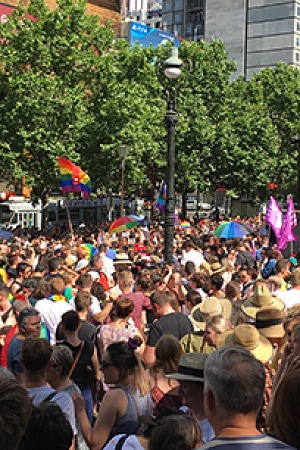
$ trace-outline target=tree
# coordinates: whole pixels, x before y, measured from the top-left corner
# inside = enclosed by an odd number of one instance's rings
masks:
[[[94,75],[94,68],[99,55],[110,47],[114,36],[110,27],[100,27],[96,17],[85,15],[85,2],[81,0],[74,2],[70,0],[59,0],[56,11],[50,11],[41,0],[33,0],[28,10],[16,9],[7,23],[0,24],[2,36],[5,36],[5,42],[0,48],[0,54],[2,63],[1,80],[2,90],[5,95],[0,105],[1,120],[0,131],[0,145],[7,167],[12,169],[16,178],[24,177],[28,185],[32,187],[33,196],[41,198],[45,202],[50,191],[57,186],[59,179],[56,160],[56,156],[65,156],[76,162],[80,161],[80,152],[79,143],[83,140],[82,133],[91,119],[88,114],[89,86]],[[32,14],[35,19],[30,19],[27,14]]]
[[[261,97],[265,106],[264,110],[266,115],[272,126],[273,140],[277,145],[270,145],[267,149],[265,166],[266,184],[271,183],[278,185],[279,190],[287,192],[295,191],[297,176],[297,162],[298,150],[291,143],[291,137],[300,133],[299,113],[300,91],[300,73],[298,69],[287,64],[279,63],[274,69],[268,68],[264,68],[257,74],[252,77],[248,86],[248,95],[252,102],[259,107]]]

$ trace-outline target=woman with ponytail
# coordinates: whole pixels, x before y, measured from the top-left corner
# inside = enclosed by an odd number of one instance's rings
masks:
[[[140,426],[139,416],[143,415],[152,414],[152,405],[150,393],[150,379],[136,350],[142,343],[142,339],[136,335],[134,338],[129,338],[127,342],[115,342],[109,345],[103,354],[100,362],[100,366],[104,376],[104,381],[110,388],[104,395],[95,424],[92,428],[85,413],[84,402],[82,398],[78,393],[73,395],[77,417],[80,423],[81,429],[86,441],[92,450],[101,450],[110,438],[119,434],[136,434]]]

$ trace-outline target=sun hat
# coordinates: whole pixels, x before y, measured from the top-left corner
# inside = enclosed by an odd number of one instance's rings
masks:
[[[282,311],[277,308],[273,307],[268,307],[268,306],[260,309],[256,314],[256,320],[254,325],[258,329],[261,334],[267,338],[284,338],[285,332],[283,325],[283,320],[284,320]]]
[[[113,265],[124,264],[129,264],[127,265],[133,264],[126,253],[120,253],[118,254],[117,254],[115,259],[113,263],[115,264]]]
[[[210,273],[210,266],[211,268],[210,264],[206,261],[203,261],[200,265],[200,269],[203,269]]]
[[[223,309],[219,301],[216,297],[207,297],[202,303],[195,305],[191,311],[191,317],[190,315],[191,320],[195,326],[201,330],[205,330],[206,324],[206,318],[212,316],[222,314]]]
[[[204,380],[204,370],[205,362],[208,356],[207,354],[195,352],[193,353],[186,353],[182,355],[180,361],[178,369],[176,373],[166,375],[167,378],[186,381],[190,381],[203,382]]]
[[[264,364],[269,361],[272,356],[273,352],[273,348],[271,342],[267,338],[260,334],[258,330],[253,325],[249,324],[241,324],[236,326],[233,330],[228,331],[221,334],[217,338],[216,347],[219,348],[225,346],[241,346],[249,350],[253,356]]]
[[[89,265],[89,261],[86,259],[82,259],[78,261],[75,267],[75,271],[78,272],[82,270],[88,266]]]
[[[221,262],[215,262],[211,264],[210,265],[210,271],[211,275],[216,274],[220,274],[225,272],[226,268],[219,263]]]
[[[67,256],[65,260],[65,263],[67,267],[71,267],[71,266],[75,265],[78,260],[78,258],[74,255],[71,254]]]
[[[275,307],[280,310],[284,309],[285,305],[283,301],[277,297],[272,295],[266,285],[259,284],[255,288],[253,296],[250,298],[245,300],[241,306],[242,311],[247,315],[255,319],[257,311],[263,307],[267,306],[271,306]]]

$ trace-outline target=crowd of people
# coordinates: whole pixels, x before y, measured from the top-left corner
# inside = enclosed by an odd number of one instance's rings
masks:
[[[155,450],[230,449],[300,449],[299,393],[300,365],[300,252],[285,258],[270,241],[264,222],[259,217],[246,220],[250,234],[241,238],[219,240],[213,233],[217,225],[209,219],[187,229],[175,226],[174,256],[172,264],[164,264],[163,228],[156,224],[146,229],[142,226],[114,235],[108,234],[108,224],[100,224],[96,229],[81,226],[73,235],[55,226],[49,233],[18,229],[11,240],[0,240],[0,450],[97,450],[144,449]]]

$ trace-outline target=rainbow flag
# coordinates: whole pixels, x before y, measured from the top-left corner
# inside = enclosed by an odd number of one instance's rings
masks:
[[[89,199],[92,187],[91,188],[91,184],[90,177],[79,167],[66,158],[57,158],[57,159],[61,176],[61,184],[63,195],[72,192],[76,192],[83,193],[85,199]]]
[[[162,212],[163,212],[165,208],[167,195],[167,190],[166,183],[164,180],[161,185],[158,198],[155,206]]]

